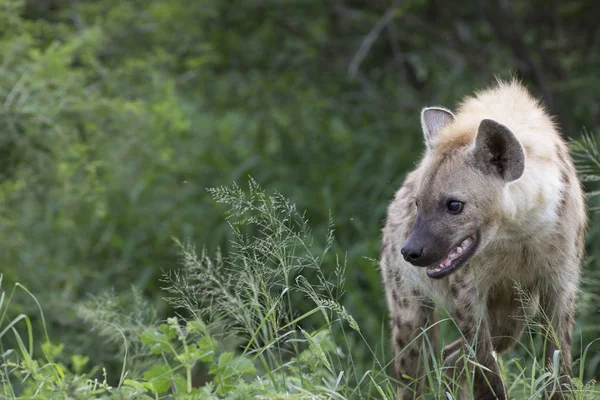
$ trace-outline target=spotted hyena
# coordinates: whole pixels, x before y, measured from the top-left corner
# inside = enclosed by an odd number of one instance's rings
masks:
[[[420,115],[427,150],[417,168],[409,174],[389,207],[383,235],[381,263],[391,320],[395,375],[402,383],[400,398],[418,398],[422,391],[424,367],[421,328],[433,323],[433,308],[440,305],[450,312],[462,333],[462,338],[443,349],[447,365],[451,365],[460,357],[463,340],[475,345],[477,363],[486,367],[475,369],[474,399],[505,399],[506,395],[494,353],[499,354],[514,346],[524,331],[524,319],[541,310],[555,333],[548,338],[545,349],[546,361],[550,363],[556,350],[560,349],[564,391],[571,371],[571,332],[584,240],[586,217],[583,195],[572,160],[555,124],[537,101],[532,98],[519,82],[503,82],[463,100],[454,113],[444,108],[425,108]],[[519,300],[523,295],[529,298],[528,307],[523,307]]]

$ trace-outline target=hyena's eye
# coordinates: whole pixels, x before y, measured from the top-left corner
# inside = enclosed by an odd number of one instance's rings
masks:
[[[447,210],[453,214],[458,214],[462,212],[464,205],[464,203],[459,201],[453,200],[449,200],[447,204]]]

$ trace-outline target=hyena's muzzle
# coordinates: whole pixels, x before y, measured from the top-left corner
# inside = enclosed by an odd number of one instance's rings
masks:
[[[418,213],[414,226],[409,236],[401,249],[401,253],[405,260],[415,266],[422,267],[426,267],[427,275],[431,278],[438,279],[446,276],[465,263],[474,253],[477,247],[479,234],[473,233],[463,237],[456,241],[451,241],[447,239],[447,235],[439,235],[434,232],[436,223],[431,221],[420,213]]]

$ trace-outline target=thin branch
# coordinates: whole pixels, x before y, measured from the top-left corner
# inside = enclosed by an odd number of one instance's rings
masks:
[[[398,0],[390,6],[363,40],[357,52],[350,63],[348,69],[348,73],[352,80],[356,78],[361,64],[364,60],[372,47],[381,34],[384,28],[387,26],[394,16],[394,12],[398,4]]]
[[[386,30],[393,56],[392,65],[399,65],[406,77],[409,83],[418,91],[422,90],[424,85],[419,78],[413,66],[400,47],[398,33],[393,23],[389,23],[386,28]]]

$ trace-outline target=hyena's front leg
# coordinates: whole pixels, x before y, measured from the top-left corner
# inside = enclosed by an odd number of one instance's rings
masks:
[[[478,294],[472,279],[468,275],[456,274],[450,278],[452,296],[454,301],[456,322],[468,346],[473,346],[475,350],[476,362],[482,367],[476,366],[473,383],[473,398],[479,400],[506,400],[505,388],[502,381],[498,364],[493,355],[493,346],[484,298]]]
[[[431,305],[426,304],[420,296],[419,291],[400,285],[388,288],[389,303],[390,307],[392,330],[393,368],[394,378],[400,382],[399,394],[398,399],[402,400],[422,398],[424,387],[425,361],[422,356],[422,346],[426,346],[425,335],[427,335],[432,344],[435,344],[435,336],[432,328],[425,333],[419,328],[425,328],[432,319],[433,310]]]
[[[571,354],[572,336],[572,330],[574,322],[574,311],[575,285],[564,284],[545,292],[542,296],[542,310],[547,320],[545,322],[549,325],[549,329],[545,339],[545,361],[547,366],[552,366],[554,361],[554,354],[556,350],[560,350],[559,387],[548,386],[548,392],[553,393],[550,398],[553,400],[564,399],[568,391],[567,385],[570,381],[572,370],[572,358]]]
[[[461,348],[462,350],[463,339],[459,338],[444,347],[442,351],[442,357],[444,361],[444,366],[454,366],[460,356]]]

